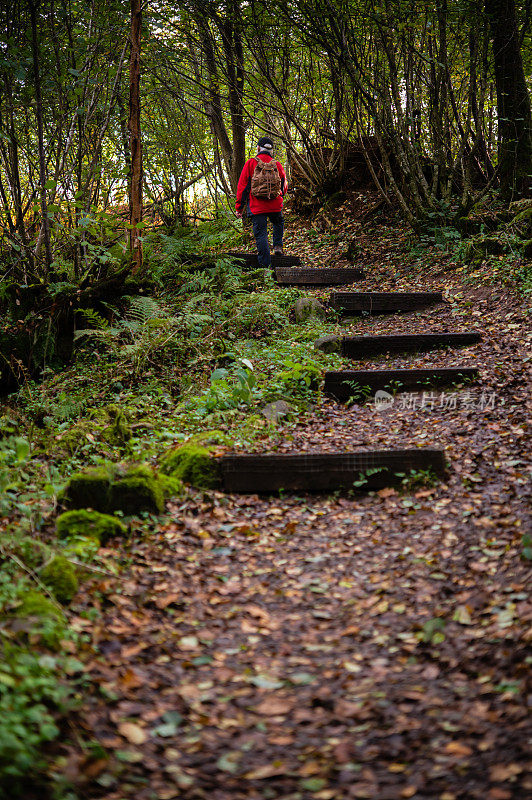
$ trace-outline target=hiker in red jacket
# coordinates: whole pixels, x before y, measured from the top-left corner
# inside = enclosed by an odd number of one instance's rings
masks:
[[[261,137],[258,142],[257,155],[246,162],[243,169],[237,186],[236,213],[239,218],[246,212],[252,217],[253,231],[258,253],[258,261],[261,266],[268,268],[271,264],[270,250],[268,240],[267,223],[268,219],[273,223],[273,255],[283,255],[283,243],[284,221],[282,211],[283,197],[287,190],[286,174],[280,162],[272,160],[273,142],[269,137]]]

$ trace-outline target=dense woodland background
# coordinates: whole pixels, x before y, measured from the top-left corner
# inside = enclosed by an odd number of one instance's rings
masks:
[[[120,245],[130,187],[144,187],[144,221],[132,210],[134,227],[161,222],[168,228],[230,208],[240,171],[258,135],[272,135],[290,171],[298,211],[314,211],[347,180],[374,186],[416,228],[437,216],[445,226],[465,216],[483,196],[497,194],[506,202],[530,194],[532,151],[528,78],[532,65],[530,2],[479,0],[387,0],[381,3],[326,0],[295,2],[151,2],[142,11],[140,2],[19,2],[3,5],[0,98],[0,188],[3,268],[13,279],[30,281],[54,271],[72,279],[81,276],[95,260],[118,258]]]

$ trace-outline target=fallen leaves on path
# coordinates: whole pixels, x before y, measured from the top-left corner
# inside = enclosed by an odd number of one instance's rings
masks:
[[[451,464],[446,482],[404,490],[387,488],[373,494],[271,498],[191,494],[183,502],[169,504],[167,520],[126,547],[128,564],[120,580],[87,584],[86,605],[94,604],[94,590],[101,592],[100,618],[92,625],[94,652],[86,668],[94,689],[89,703],[78,715],[83,734],[98,741],[109,757],[84,784],[83,797],[110,800],[256,800],[260,798],[336,800],[418,798],[422,800],[521,800],[532,795],[529,713],[532,613],[529,591],[530,568],[521,557],[530,496],[525,472],[529,457],[526,358],[527,316],[517,297],[487,289],[468,306],[467,292],[446,268],[413,276],[400,264],[401,244],[393,232],[373,249],[360,242],[374,268],[365,288],[446,286],[450,305],[413,314],[360,319],[345,329],[355,334],[482,328],[484,341],[466,350],[391,356],[360,362],[359,367],[479,364],[483,378],[478,391],[496,395],[496,403],[482,411],[472,405],[473,387],[467,387],[468,400],[448,409],[402,407],[399,394],[391,411],[379,411],[371,404],[346,408],[324,399],[307,422],[285,425],[257,447],[279,451],[340,450],[356,447],[442,445]],[[293,239],[308,248],[301,231]]]

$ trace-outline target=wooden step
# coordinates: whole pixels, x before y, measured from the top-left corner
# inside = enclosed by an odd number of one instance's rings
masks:
[[[353,358],[361,358],[371,355],[378,355],[391,352],[424,351],[444,347],[458,347],[470,345],[480,342],[482,337],[479,332],[464,332],[462,333],[436,333],[389,335],[344,337],[340,342],[340,353],[345,356]]]
[[[271,262],[273,268],[278,268],[302,267],[301,257],[285,255],[281,256],[277,255],[271,255]],[[244,253],[236,251],[232,251],[227,253],[218,255],[218,259],[225,256],[235,258],[244,263],[246,267],[253,268],[259,268],[258,258],[256,253]]]
[[[443,303],[443,296],[441,292],[333,292],[330,297],[330,304],[333,308],[345,312],[362,312],[375,313],[416,310],[435,303]]]
[[[436,368],[416,369],[372,370],[358,371],[354,370],[325,372],[324,392],[330,395],[342,403],[351,399],[362,400],[380,390],[392,392],[400,392],[416,390],[421,391],[439,387],[474,381],[479,377],[477,368],[461,367],[440,369]]]
[[[224,491],[242,493],[258,493],[279,491],[324,492],[353,488],[362,489],[376,489],[399,483],[412,470],[430,470],[439,477],[445,473],[444,451],[436,449],[408,449],[404,450],[373,450],[343,453],[271,454],[228,455],[219,458]]]
[[[365,277],[362,270],[353,268],[294,268],[276,267],[275,272],[276,281],[281,285],[303,285],[308,286],[313,285],[332,286],[349,284],[357,280],[361,280]]]

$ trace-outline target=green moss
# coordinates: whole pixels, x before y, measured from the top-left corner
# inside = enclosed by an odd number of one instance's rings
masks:
[[[149,467],[144,465],[129,469],[112,483],[109,498],[109,507],[111,511],[121,510],[125,515],[134,515],[144,512],[159,514],[164,511],[164,496],[163,489],[157,477]]]
[[[522,238],[529,239],[532,235],[532,208],[529,208],[516,215],[512,221],[512,227],[517,229],[517,232],[521,234]]]
[[[22,617],[28,617],[51,618],[57,620],[64,620],[62,612],[53,602],[49,597],[35,590],[31,590],[24,594],[22,598],[22,604],[18,608],[16,612],[17,616]]]
[[[164,475],[160,475],[159,479],[163,492],[165,498],[168,499],[178,497],[183,494],[183,483],[180,479],[173,476]]]
[[[24,619],[28,618],[30,622],[25,622],[17,633],[17,639],[24,639],[28,633],[31,637],[32,644],[35,643],[35,636],[39,637],[41,643],[47,647],[56,651],[60,650],[62,640],[65,634],[66,619],[60,608],[46,595],[36,590],[30,590],[19,596],[22,602],[16,611],[16,616]]]
[[[187,444],[194,443],[206,447],[216,445],[233,445],[233,439],[221,430],[213,430],[211,431],[206,431],[196,434],[188,439]]]
[[[56,525],[57,533],[60,538],[70,539],[76,536],[80,536],[95,540],[99,543],[105,543],[114,536],[123,536],[127,534],[127,526],[117,518],[108,514],[83,509],[65,512],[57,518]]]
[[[28,567],[33,570],[42,565],[50,556],[51,551],[49,547],[39,540],[28,537],[22,537],[19,541],[15,541],[10,549],[16,557],[17,557]]]
[[[482,234],[471,239],[466,245],[464,251],[466,261],[472,261],[478,257],[485,257],[489,255],[500,255],[506,252],[507,248],[506,244],[495,236],[486,236]]]
[[[84,419],[78,422],[73,425],[61,434],[58,440],[58,444],[61,450],[65,450],[71,455],[73,455],[90,442],[93,442],[95,438],[98,438],[98,428],[93,420]]]
[[[76,576],[74,568],[64,556],[56,556],[40,571],[40,578],[44,584],[48,586],[56,599],[64,605],[68,605],[78,590],[78,580]]]
[[[72,475],[65,489],[61,498],[67,507],[74,509],[85,509],[89,508],[105,513],[108,509],[112,475],[110,470],[104,466],[84,472]]]
[[[169,452],[162,461],[161,469],[163,473],[168,474],[196,487],[201,488],[216,488],[220,482],[219,468],[210,448],[204,447],[190,441]]]
[[[124,447],[131,437],[131,430],[127,416],[121,408],[115,404],[111,404],[90,415],[99,418],[104,427],[102,431],[102,438],[109,443],[117,446]]]
[[[88,419],[84,419],[77,422],[61,435],[60,445],[71,454],[75,453],[83,446],[95,441],[104,442],[115,447],[125,448],[131,436],[131,429],[128,418],[122,409],[114,403],[104,407],[93,410]]]
[[[92,561],[97,552],[99,547],[98,539],[81,536],[76,536],[70,539],[62,551],[67,558],[73,558],[77,561],[84,562],[88,562]]]
[[[62,497],[63,502],[71,509],[91,509],[102,513],[120,511],[127,515],[135,515],[142,512],[161,513],[164,509],[164,493],[158,477],[148,465],[141,465],[136,467],[119,469],[111,466],[91,470],[73,475],[66,487]],[[110,536],[123,532],[115,528]]]

